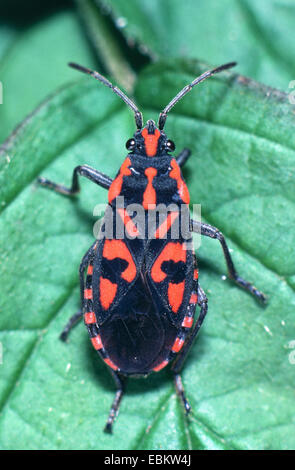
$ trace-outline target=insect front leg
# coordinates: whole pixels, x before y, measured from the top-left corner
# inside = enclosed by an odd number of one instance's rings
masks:
[[[237,283],[241,287],[247,290],[254,296],[258,299],[264,302],[266,301],[266,296],[260,291],[251,283],[245,280],[238,275],[231,257],[230,252],[225,239],[223,235],[217,228],[205,223],[200,222],[192,220],[192,231],[211,238],[216,239],[219,241],[222,247],[228,270],[229,277]]]
[[[191,155],[191,151],[190,150],[185,148],[180,153],[176,158],[176,160],[179,166],[182,167],[186,162],[190,156]]]
[[[37,180],[40,185],[46,187],[55,191],[61,194],[69,196],[73,196],[79,192],[80,188],[78,177],[79,175],[85,177],[89,179],[93,182],[108,190],[112,182],[112,179],[106,175],[92,168],[87,165],[81,165],[83,166],[78,166],[74,169],[72,179],[72,184],[70,188],[64,186],[60,184],[55,183],[43,177],[39,177]]]
[[[181,400],[184,406],[187,415],[190,412],[191,408],[185,394],[180,373],[181,369],[189,351],[201,327],[207,313],[208,309],[208,301],[206,295],[201,287],[198,284],[198,302],[197,302],[200,307],[200,313],[198,318],[180,353],[179,353],[174,362],[172,368],[174,375],[174,380],[176,388],[177,393]]]

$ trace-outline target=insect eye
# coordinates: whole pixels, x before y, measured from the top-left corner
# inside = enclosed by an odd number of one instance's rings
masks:
[[[168,140],[166,144],[166,147],[168,151],[174,151],[175,149],[175,145],[173,141],[169,140]]]
[[[135,147],[135,140],[132,138],[130,139],[126,142],[126,146],[127,150],[133,150]]]

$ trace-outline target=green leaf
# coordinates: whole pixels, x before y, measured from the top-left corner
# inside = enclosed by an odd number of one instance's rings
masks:
[[[16,32],[14,28],[10,26],[1,24],[0,29],[0,61],[2,61],[6,53],[9,49],[10,46],[13,42],[17,33]]]
[[[133,90],[135,78],[135,74],[123,55],[122,44],[114,35],[104,15],[102,15],[92,0],[76,0],[77,9],[82,21],[85,25],[86,32],[97,54],[104,66],[104,68],[109,75],[111,75],[118,85],[126,90],[130,94]]]
[[[3,25],[0,30],[0,77],[3,87],[3,102],[0,106],[0,142],[4,140],[18,123],[50,93],[60,86],[72,80],[72,72],[66,64],[71,61],[86,63],[90,66],[94,65],[93,57],[89,50],[89,48],[76,15],[70,9],[56,13],[41,21],[19,30]]]
[[[72,169],[77,165],[87,163],[114,177],[126,153],[124,144],[134,131],[134,119],[128,108],[108,89],[87,78],[63,89],[34,113],[4,147],[0,156],[0,184],[3,209],[0,223],[1,249],[1,340],[3,348],[0,389],[0,446],[4,449],[205,449],[294,448],[294,365],[290,361],[290,342],[295,339],[294,316],[295,295],[293,243],[295,230],[294,201],[294,114],[286,95],[227,72],[195,88],[168,115],[166,132],[175,142],[179,151],[185,146],[191,148],[192,155],[184,170],[193,203],[202,203],[202,213],[206,220],[218,226],[227,237],[239,273],[253,282],[269,296],[266,308],[228,280],[224,280],[225,264],[217,241],[204,239],[198,251],[201,284],[209,297],[209,314],[184,366],[183,380],[193,412],[187,420],[176,396],[169,369],[150,376],[146,379],[130,379],[112,437],[102,432],[114,393],[114,385],[107,369],[93,349],[82,323],[73,330],[68,344],[60,343],[58,336],[64,324],[79,307],[78,268],[80,260],[93,240],[93,206],[106,200],[107,192],[84,180],[79,198],[71,200],[36,186],[35,179],[39,174],[70,185]],[[176,92],[206,67],[197,63],[173,61],[155,65],[145,70],[137,82],[136,97],[146,119],[155,118]]]
[[[238,62],[240,73],[261,81],[269,85],[286,90],[290,81],[295,77],[294,56],[294,51],[290,44],[290,38],[293,37],[295,5],[292,0],[281,2],[274,0],[225,0],[221,2],[217,0],[187,0],[183,2],[176,0],[100,0],[100,4],[110,8],[115,22],[130,41],[137,41],[148,48],[151,55],[159,58],[176,57],[199,58],[216,65],[234,60]]]

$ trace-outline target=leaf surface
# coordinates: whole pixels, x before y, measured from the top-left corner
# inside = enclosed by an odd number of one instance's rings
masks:
[[[198,58],[217,65],[235,60],[239,63],[239,69],[241,73],[266,84],[287,91],[290,81],[295,77],[294,58],[294,51],[290,42],[294,35],[294,22],[295,6],[293,0],[285,0],[281,2],[274,0],[225,0],[221,2],[217,0],[187,0],[183,2],[175,0],[100,0],[101,4],[110,9],[115,22],[129,40],[134,40],[148,49],[153,57],[162,58],[178,58],[182,57],[191,58]]]
[[[22,28],[3,26],[0,29],[0,78],[3,88],[3,103],[0,107],[0,142],[2,142],[25,117],[33,109],[50,93],[55,91],[58,87],[72,80],[73,75],[67,64],[70,60],[84,63],[94,67],[94,61],[81,27],[77,18],[71,10],[61,10],[37,22],[33,22]]]
[[[193,203],[202,203],[202,216],[210,223],[218,226],[226,236],[239,273],[253,282],[269,296],[268,304],[265,308],[228,280],[222,280],[227,270],[217,241],[204,239],[198,251],[201,284],[209,298],[209,314],[184,366],[183,381],[194,412],[187,420],[173,388],[171,375],[168,369],[144,379],[130,379],[112,437],[102,431],[114,394],[114,385],[107,369],[93,349],[82,323],[73,330],[68,344],[60,343],[58,336],[66,321],[79,307],[78,269],[80,260],[93,241],[92,228],[96,218],[92,216],[95,205],[106,201],[107,192],[84,180],[80,196],[73,201],[36,186],[35,179],[40,174],[59,182],[70,184],[72,170],[76,165],[86,163],[113,177],[126,154],[124,143],[134,132],[133,114],[109,90],[86,78],[64,88],[37,110],[7,143],[0,154],[1,223],[1,338],[4,363],[0,365],[1,383],[0,447],[4,449],[208,449],[295,448],[294,425],[294,367],[291,363],[289,343],[294,339],[295,271],[293,251],[295,227],[294,204],[294,115],[286,95],[227,72],[200,85],[170,111],[165,131],[174,140],[179,152],[184,146],[192,149],[192,155],[184,170]],[[136,97],[146,119],[155,118],[177,91],[208,66],[193,61],[167,62],[148,67],[138,79]]]

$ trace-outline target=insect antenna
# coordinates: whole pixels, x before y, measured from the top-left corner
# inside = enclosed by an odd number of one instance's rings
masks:
[[[108,87],[112,89],[112,91],[120,97],[133,111],[135,115],[135,120],[137,128],[141,129],[143,125],[143,121],[141,112],[138,109],[134,102],[119,89],[119,88],[115,86],[108,80],[103,76],[97,72],[85,67],[75,63],[70,62],[68,65],[73,68],[86,74],[90,75]]]
[[[235,66],[237,62],[231,62],[226,64],[225,64],[211,70],[205,72],[201,75],[196,78],[189,84],[184,87],[170,102],[164,109],[160,114],[158,126],[161,131],[164,127],[166,120],[167,114],[176,103],[180,100],[196,85],[215,74]]]

